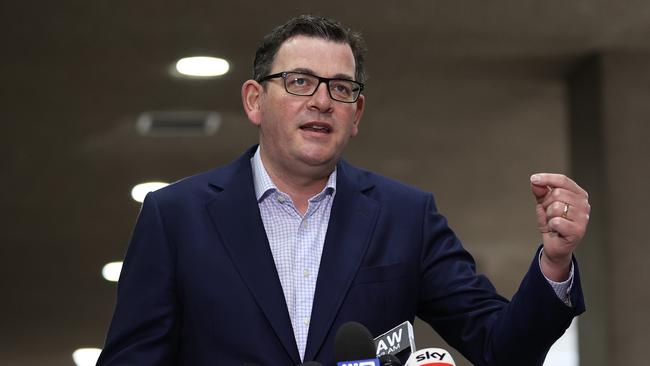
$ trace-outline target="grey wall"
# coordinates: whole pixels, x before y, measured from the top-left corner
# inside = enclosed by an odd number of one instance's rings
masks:
[[[650,53],[626,52],[614,52],[604,54],[604,95],[605,121],[604,125],[607,178],[608,187],[607,194],[607,232],[608,262],[611,266],[611,280],[606,283],[610,286],[611,312],[611,343],[614,351],[612,360],[625,364],[641,364],[645,362],[649,342],[647,332],[650,327],[648,312],[650,301],[650,288],[647,283],[650,278],[650,267],[648,263],[650,248],[647,230],[650,217],[650,126]]]
[[[650,138],[649,116],[650,108],[647,102],[650,92],[650,53],[626,50],[613,50],[585,57],[569,75],[570,93],[570,131],[571,169],[590,191],[593,210],[588,234],[579,252],[582,262],[588,311],[580,321],[580,341],[582,365],[603,365],[615,363],[642,364],[646,362],[644,352],[648,344],[646,332],[650,323],[647,311],[650,295],[647,283],[650,273],[645,262],[650,251],[644,230],[650,217],[647,208],[650,203],[650,149],[647,142]]]

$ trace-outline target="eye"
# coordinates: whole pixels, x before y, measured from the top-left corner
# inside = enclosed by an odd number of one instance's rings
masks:
[[[291,88],[295,88],[306,89],[313,87],[314,82],[313,78],[308,75],[300,74],[289,74],[287,77],[287,86]]]
[[[331,90],[337,94],[342,95],[350,95],[354,92],[353,91],[352,83],[341,81],[333,80],[331,83]]]

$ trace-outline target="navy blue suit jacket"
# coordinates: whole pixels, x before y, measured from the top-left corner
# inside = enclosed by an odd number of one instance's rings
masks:
[[[432,195],[351,166],[343,161],[338,164],[337,188],[319,270],[304,361],[315,360],[327,366],[332,364],[335,333],[341,324],[352,320],[360,322],[377,335],[406,320],[413,320],[416,315],[430,324],[449,343],[477,365],[533,365],[541,363],[549,347],[584,308],[577,266],[571,297],[573,308],[561,302],[541,274],[536,256],[516,295],[510,302],[498,295],[489,281],[475,272],[474,262],[437,210]],[[98,365],[240,365],[246,362],[277,366],[301,364],[283,293],[255,198],[250,160],[253,148],[229,165],[191,177],[149,194],[144,202],[125,260],[119,283],[116,309]]]

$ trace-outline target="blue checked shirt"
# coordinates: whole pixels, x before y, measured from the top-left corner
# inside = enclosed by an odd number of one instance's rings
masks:
[[[325,187],[320,193],[309,199],[308,208],[303,217],[294,205],[289,195],[277,189],[263,165],[259,147],[251,160],[255,192],[262,219],[284,294],[301,360],[303,360],[305,351],[316,284],[324,242],[336,189],[336,169],[330,176]],[[570,290],[573,285],[573,263],[568,281],[558,283],[546,278],[558,297],[566,304],[570,306]]]
[[[259,147],[251,160],[254,180],[254,186],[261,216],[283,290],[301,360],[304,356],[318,272],[333,201],[336,190],[336,170],[331,174],[323,191],[309,199],[307,212],[302,216],[294,205],[289,195],[277,189],[262,164]]]

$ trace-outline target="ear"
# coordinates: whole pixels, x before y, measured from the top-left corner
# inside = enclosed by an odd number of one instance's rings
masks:
[[[351,136],[353,137],[357,135],[360,122],[362,116],[365,108],[365,97],[362,93],[356,102],[356,110],[353,123],[353,127],[351,132]]]
[[[264,94],[263,86],[254,80],[247,80],[242,86],[241,93],[244,110],[247,115],[249,120],[255,125],[259,126],[261,122],[261,117],[260,104],[263,92]]]

